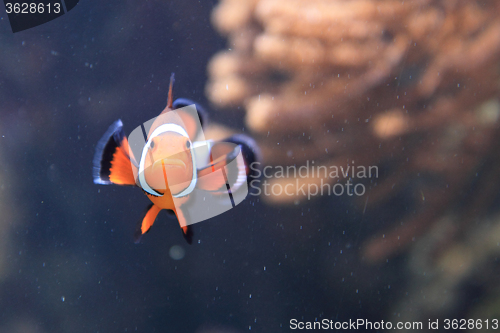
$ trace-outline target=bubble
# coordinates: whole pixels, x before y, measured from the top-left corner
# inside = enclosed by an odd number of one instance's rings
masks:
[[[184,248],[178,245],[175,245],[171,247],[169,251],[169,255],[172,259],[176,260],[180,260],[184,258],[185,254],[185,252]]]

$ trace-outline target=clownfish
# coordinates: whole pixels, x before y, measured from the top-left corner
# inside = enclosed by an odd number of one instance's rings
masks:
[[[152,123],[148,131],[142,127],[143,134],[148,133],[141,151],[135,155],[124,132],[121,120],[115,121],[97,143],[93,164],[93,176],[95,184],[113,184],[140,187],[152,203],[148,206],[138,224],[133,239],[137,244],[143,235],[150,230],[161,209],[174,214],[178,220],[184,237],[188,243],[192,243],[193,234],[191,226],[187,221],[184,207],[188,207],[195,187],[214,193],[230,193],[236,191],[252,175],[250,165],[260,159],[260,152],[254,140],[246,135],[239,134],[218,142],[204,141],[209,157],[204,165],[200,165],[199,147],[202,145],[196,139],[207,121],[206,112],[198,105],[186,99],[173,100],[173,92],[174,74],[171,75],[166,107]],[[214,172],[226,168],[230,165],[235,171],[231,174]],[[183,111],[185,106],[196,105],[196,113]]]

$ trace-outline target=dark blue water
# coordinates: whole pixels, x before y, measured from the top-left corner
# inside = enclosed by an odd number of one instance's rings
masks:
[[[369,216],[347,198],[328,196],[298,205],[270,206],[253,196],[226,213],[193,226],[194,240],[192,246],[185,243],[176,221],[163,212],[141,244],[135,245],[132,238],[136,225],[149,201],[140,190],[124,187],[95,185],[92,180],[92,162],[96,143],[112,122],[121,118],[128,133],[143,122],[156,116],[165,107],[170,74],[176,72],[175,96],[190,98],[207,106],[211,120],[239,130],[243,129],[243,112],[220,113],[209,105],[204,93],[207,78],[206,67],[211,56],[226,47],[226,41],[211,27],[210,14],[217,1],[82,1],[74,10],[52,22],[12,35],[4,11],[0,23],[0,186],[2,199],[0,263],[0,332],[278,332],[290,330],[289,320],[312,321],[326,318],[338,321],[362,318],[374,321],[399,319],[392,300],[404,298],[408,291],[406,262],[408,258],[402,255],[376,265],[367,264],[360,254],[362,242],[413,208],[402,196],[397,207],[383,206]],[[175,244],[185,249],[185,257],[175,261],[168,253]],[[480,291],[473,286],[465,290],[473,300]]]

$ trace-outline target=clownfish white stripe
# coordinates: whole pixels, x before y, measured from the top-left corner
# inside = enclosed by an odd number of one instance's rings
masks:
[[[193,150],[193,146],[185,129],[178,125],[174,124],[163,124],[154,130],[149,139],[146,143],[143,149],[140,161],[139,168],[139,182],[144,191],[156,196],[164,196],[150,187],[145,178],[144,171],[145,159],[148,152],[150,148],[151,143],[154,138],[164,133],[169,132],[173,132],[181,135],[189,139],[190,146],[190,150],[192,159],[193,171],[192,178],[189,186],[178,194],[172,194],[174,198],[179,198],[187,195],[191,193],[194,189],[196,185],[197,179],[196,159]]]
[[[192,143],[192,148],[196,155],[196,160],[197,164],[196,167],[197,169],[201,169],[205,167],[206,165],[210,163],[210,153],[214,143],[213,140],[206,140],[202,141],[196,141]]]

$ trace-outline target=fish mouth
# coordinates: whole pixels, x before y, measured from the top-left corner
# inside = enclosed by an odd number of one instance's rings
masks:
[[[176,168],[186,168],[186,165],[182,160],[178,159],[164,158],[166,159],[161,159],[154,162],[153,167],[153,171],[155,171],[159,169],[163,170],[163,167]]]

